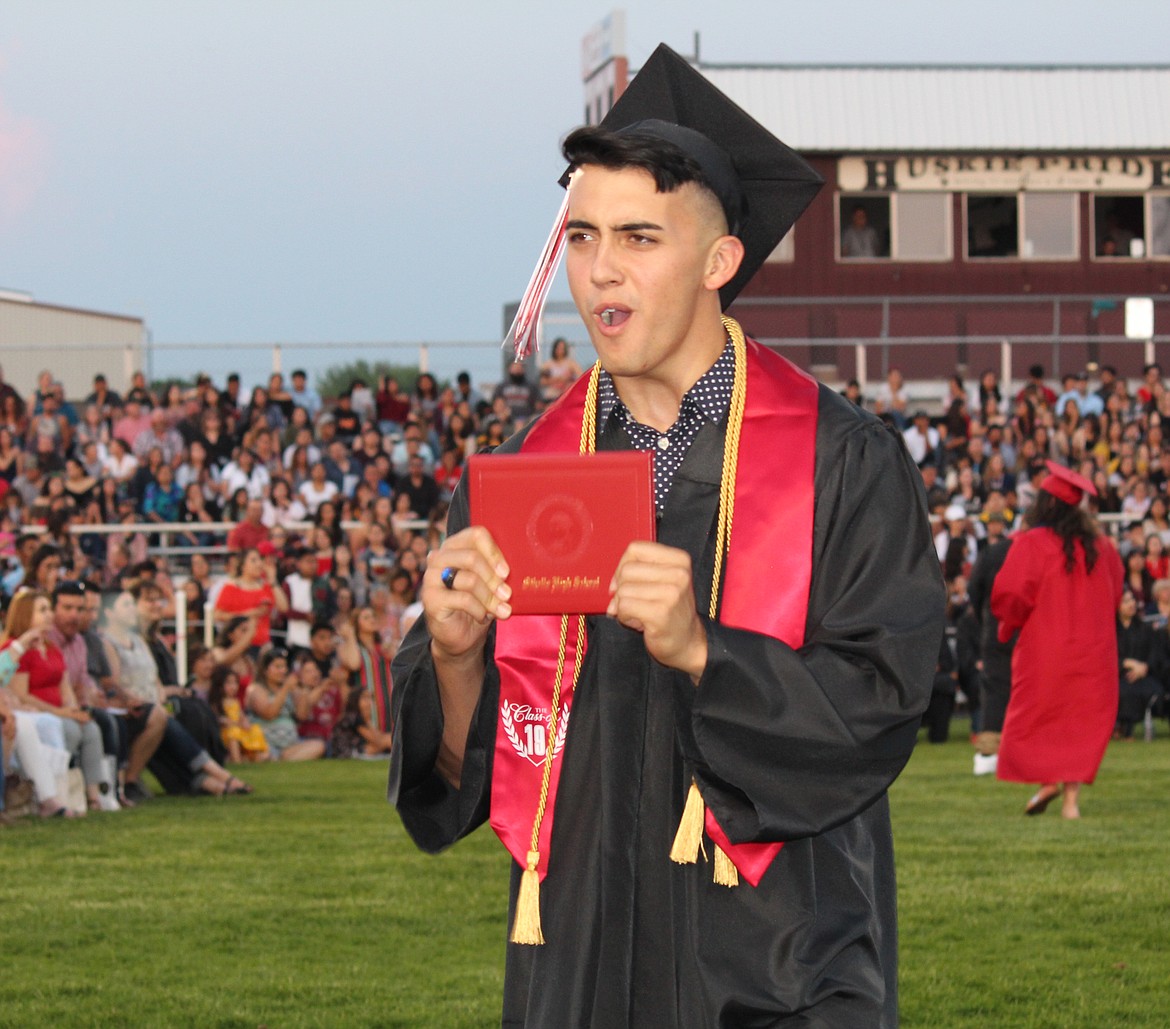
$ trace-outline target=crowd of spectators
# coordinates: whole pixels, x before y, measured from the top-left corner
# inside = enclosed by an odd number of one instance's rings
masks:
[[[242,395],[237,375],[154,392],[138,372],[121,395],[99,374],[89,395],[75,406],[47,371],[27,399],[0,376],[0,591],[6,615],[0,662],[0,704],[5,770],[35,783],[34,808],[63,817],[138,803],[149,793],[139,777],[147,767],[168,793],[236,793],[251,788],[224,766],[241,769],[250,761],[386,756],[391,742],[389,662],[420,608],[415,598],[428,555],[444,532],[447,506],[469,455],[502,442],[572,383],[581,371],[563,340],[556,341],[536,383],[514,364],[491,395],[480,394],[465,372],[445,387],[426,371],[404,385],[389,375],[372,384],[359,380],[327,404],[299,370]],[[1092,499],[1127,567],[1127,593],[1119,618],[1121,735],[1170,687],[1170,450],[1164,455],[1163,419],[1170,418],[1170,395],[1158,366],[1151,365],[1134,385],[1108,367],[1066,375],[1058,388],[1035,366],[1020,390],[1008,393],[991,370],[970,386],[954,376],[938,414],[912,407],[901,374],[893,369],[870,402],[853,382],[843,392],[899,430],[923,477],[948,593],[953,645],[941,654],[930,738],[944,738],[954,697],[966,695],[977,728],[979,631],[966,587],[973,563],[985,548],[1018,528],[1051,459],[1070,466],[1095,482],[1099,496]],[[170,635],[179,590],[184,594],[190,639],[199,639],[210,611],[212,647],[193,646],[182,683]],[[69,803],[60,752],[73,757],[75,796]]]
[[[1133,384],[1108,365],[1065,374],[1059,384],[1047,380],[1043,366],[1032,366],[1020,389],[1008,392],[994,370],[984,371],[974,384],[956,375],[948,381],[939,414],[912,405],[901,372],[892,368],[870,404],[854,382],[844,392],[857,403],[865,404],[899,431],[922,474],[935,531],[936,550],[948,588],[948,615],[958,646],[948,667],[942,657],[935,690],[964,696],[974,709],[974,728],[978,728],[980,612],[971,606],[967,583],[979,554],[1019,528],[1051,460],[1074,469],[1094,483],[1098,495],[1087,500],[1126,565],[1126,595],[1117,618],[1120,641],[1118,737],[1129,738],[1147,710],[1156,710],[1170,691],[1170,522],[1167,489],[1170,478],[1170,396],[1159,364],[1145,366],[1141,380]],[[1148,632],[1128,628],[1133,619]]]
[[[564,340],[557,340],[535,383],[517,363],[490,396],[481,394],[464,371],[447,387],[426,371],[404,385],[389,375],[372,384],[358,380],[329,404],[322,400],[301,369],[242,395],[238,375],[154,391],[139,372],[120,394],[99,374],[85,400],[73,405],[47,370],[27,399],[0,376],[0,594],[6,617],[0,660],[0,717],[10,793],[26,799],[30,780],[41,815],[75,818],[88,810],[115,810],[149,798],[140,773],[148,768],[167,793],[244,793],[252,788],[234,773],[251,761],[387,756],[391,743],[389,662],[420,608],[415,599],[429,551],[444,534],[447,507],[469,455],[505,440],[581,374]],[[172,633],[180,590],[184,596],[190,639],[213,638],[212,647],[193,646],[185,678],[178,671]],[[60,755],[74,764],[72,803]]]

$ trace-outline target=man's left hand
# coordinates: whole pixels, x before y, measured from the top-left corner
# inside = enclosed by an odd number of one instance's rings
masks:
[[[612,596],[606,613],[626,627],[643,633],[646,649],[660,664],[688,673],[696,686],[705,668],[707,659],[706,631],[695,609],[691,560],[685,551],[646,541],[634,541],[625,551],[610,585]]]

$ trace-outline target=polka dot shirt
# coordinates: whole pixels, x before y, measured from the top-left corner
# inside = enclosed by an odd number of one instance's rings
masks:
[[[719,423],[729,406],[733,388],[735,367],[734,350],[729,340],[718,359],[683,397],[677,420],[666,433],[637,422],[617,395],[612,379],[606,371],[601,371],[598,384],[598,431],[603,433],[611,417],[623,426],[633,447],[653,452],[655,496],[657,512],[661,516],[675,476],[690,446],[705,422]]]

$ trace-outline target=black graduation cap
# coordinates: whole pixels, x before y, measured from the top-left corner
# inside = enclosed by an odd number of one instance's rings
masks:
[[[727,308],[775,248],[824,183],[804,159],[743,110],[668,46],[660,44],[601,123],[602,128],[654,136],[673,142],[698,162],[727,211],[730,231],[744,242],[745,256],[737,275],[720,290],[722,308]],[[728,173],[722,154],[730,161],[732,175]]]
[[[820,176],[796,153],[721,92],[667,45],[659,45],[600,124],[608,130],[649,135],[674,143],[698,163],[725,209],[730,231],[744,243],[745,255],[737,274],[720,290],[721,307],[727,308],[775,248],[824,183]],[[519,306],[504,345],[513,344],[517,359],[523,359],[538,339],[544,301],[563,250],[568,196]],[[559,181],[567,187],[568,172]]]

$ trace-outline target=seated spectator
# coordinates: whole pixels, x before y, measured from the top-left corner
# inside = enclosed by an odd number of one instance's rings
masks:
[[[298,498],[294,497],[288,480],[282,477],[272,479],[269,495],[264,502],[262,521],[270,530],[277,526],[288,527],[306,520],[308,513],[306,507]]]
[[[154,481],[147,484],[143,497],[141,509],[145,521],[172,523],[179,521],[184,498],[181,488],[175,483],[173,469],[165,463],[158,467]]]
[[[130,451],[130,445],[120,437],[116,437],[110,440],[110,450],[109,455],[102,463],[102,470],[104,475],[116,482],[129,486],[130,481],[138,470],[138,459]]]
[[[332,741],[333,729],[341,717],[345,701],[344,673],[340,669],[334,670],[328,675],[323,676],[318,665],[312,661],[303,661],[296,672],[302,698],[297,707],[304,712],[298,719],[298,734],[303,739],[320,739],[325,746],[325,757],[332,757]]]
[[[150,647],[138,631],[139,616],[138,602],[128,590],[109,596],[104,611],[106,652],[113,676],[127,692],[139,701],[163,707],[167,700]],[[168,718],[163,740],[148,766],[168,794],[180,795],[204,793],[214,795],[250,793],[252,788],[230,773],[211,757],[174,718]]]
[[[407,474],[411,456],[419,456],[423,459],[424,470],[428,472],[433,469],[435,461],[434,453],[426,439],[426,434],[422,426],[416,422],[410,422],[404,427],[402,439],[394,446],[390,454],[392,470],[395,476],[401,478]]]
[[[270,528],[263,521],[265,506],[264,499],[248,497],[242,519],[230,532],[227,539],[229,549],[240,551],[256,548],[270,540]]]
[[[291,375],[291,387],[289,391],[289,397],[294,405],[305,410],[311,419],[315,419],[321,409],[322,401],[318,392],[308,385],[306,372],[301,369],[295,369]]]
[[[411,407],[409,397],[401,391],[400,385],[395,377],[387,375],[380,378],[377,392],[375,396],[375,403],[379,429],[382,434],[387,436],[401,433],[403,427],[410,413]]]
[[[1160,580],[1170,578],[1170,553],[1167,553],[1160,535],[1155,533],[1147,536],[1145,545],[1146,567],[1152,580]]]
[[[141,463],[152,449],[158,449],[165,464],[169,465],[173,468],[180,460],[184,446],[182,438],[178,431],[171,427],[164,409],[156,407],[149,414],[147,427],[138,433],[132,444],[132,451]]]
[[[263,464],[258,462],[254,453],[246,447],[241,447],[234,460],[229,462],[223,467],[221,475],[224,490],[227,495],[231,496],[238,490],[243,489],[251,500],[264,501],[270,482],[270,474]]]
[[[123,412],[122,417],[114,421],[112,432],[114,438],[122,440],[126,445],[127,449],[134,453],[134,446],[139,435],[148,430],[150,426],[150,410],[143,410],[142,405],[136,400],[127,399],[122,408]]]
[[[567,341],[562,336],[553,341],[550,359],[543,364],[540,369],[541,394],[545,404],[551,403],[564,393],[582,374],[581,366],[572,358]]]
[[[337,405],[333,413],[333,424],[337,437],[347,446],[361,432],[361,419],[357,412],[353,409],[351,392],[347,391],[340,394],[337,400]]]
[[[1144,549],[1133,549],[1125,556],[1125,586],[1135,597],[1140,611],[1146,612],[1152,609],[1153,601],[1153,580],[1146,566],[1145,554]]]
[[[374,724],[381,731],[390,731],[392,681],[390,671],[390,658],[378,633],[375,613],[370,607],[363,607],[355,611],[352,617],[340,627],[341,642],[338,652],[342,665],[353,675],[356,688],[370,693],[373,699]]]
[[[256,681],[248,688],[245,699],[246,709],[263,732],[272,760],[287,761],[315,760],[325,755],[325,743],[319,739],[300,739],[297,729],[297,719],[308,715],[307,697],[299,688],[298,677],[289,670],[286,652],[273,648],[264,654],[258,666]]]
[[[395,495],[409,497],[411,510],[417,512],[421,517],[426,517],[443,496],[435,479],[426,473],[422,458],[416,455],[410,459],[407,476],[399,480]]]
[[[288,598],[277,580],[277,568],[273,553],[264,558],[258,548],[249,548],[243,552],[237,576],[222,587],[215,600],[214,615],[217,622],[226,622],[236,615],[244,615],[255,619],[256,625],[252,645],[257,648],[265,647],[271,640],[271,617],[274,609],[282,613],[288,611]]]
[[[305,547],[295,552],[293,572],[285,577],[283,585],[289,604],[286,614],[287,624],[286,644],[294,659],[310,647],[311,637],[310,629],[314,621],[314,586],[317,576],[317,557],[312,549]]]
[[[541,403],[539,391],[535,385],[528,380],[526,368],[522,362],[514,361],[508,367],[506,378],[496,389],[492,397],[493,413],[496,409],[496,400],[503,400],[512,417],[519,426],[525,424],[540,409]]]
[[[87,406],[94,406],[98,411],[102,419],[108,421],[116,408],[121,408],[123,404],[121,396],[115,391],[110,389],[105,374],[99,373],[94,376],[92,392],[86,397],[85,402]]]
[[[217,668],[212,650],[201,643],[193,643],[190,648],[188,661],[189,665],[189,674],[184,688],[192,695],[208,703],[212,673]],[[198,585],[193,580],[188,579],[184,586]],[[189,622],[189,634],[194,635],[193,628]],[[189,605],[188,612],[193,609]]]
[[[201,433],[198,438],[205,450],[210,464],[221,469],[231,461],[234,448],[233,438],[220,408],[213,404],[205,409],[201,418]]]
[[[368,758],[389,757],[392,742],[391,734],[377,729],[373,723],[371,694],[363,690],[353,689],[347,698],[343,715],[332,732],[333,756],[337,758]]]
[[[38,714],[21,709],[19,700],[7,688],[16,671],[23,651],[40,644],[42,628],[32,627],[0,653],[0,813],[3,813],[4,779],[9,773],[31,781],[38,804],[38,812],[41,817],[75,818],[85,813],[75,812],[64,804],[58,795],[56,770],[68,763],[67,751],[59,750],[53,751],[41,740],[37,727]]]
[[[310,516],[315,516],[322,503],[333,500],[340,492],[338,484],[327,477],[327,470],[324,462],[318,461],[311,466],[309,480],[301,485],[298,491],[298,498]]]
[[[903,437],[912,458],[920,468],[925,462],[935,460],[937,451],[940,445],[939,431],[931,425],[929,416],[925,410],[919,410],[914,413],[911,425],[903,431]]]
[[[109,790],[102,738],[98,726],[79,703],[69,680],[63,655],[59,649],[47,641],[45,634],[52,623],[51,605],[46,593],[31,589],[20,591],[11,602],[0,647],[12,649],[18,667],[8,686],[21,709],[55,715],[64,736],[64,747],[79,763],[84,778],[87,801],[90,810],[101,810],[101,787],[104,782]],[[38,632],[27,649],[20,641],[32,628]]]
[[[269,751],[262,729],[251,721],[244,713],[240,698],[241,691],[239,674],[232,668],[221,664],[212,673],[207,701],[219,719],[223,741],[232,763],[266,761],[269,757]]]
[[[1138,602],[1130,590],[1124,590],[1118,607],[1117,618],[1117,637],[1119,660],[1119,698],[1117,724],[1115,738],[1132,739],[1135,724],[1141,722],[1151,701],[1161,694],[1162,688],[1152,671],[1155,660],[1154,630],[1138,616]]]

